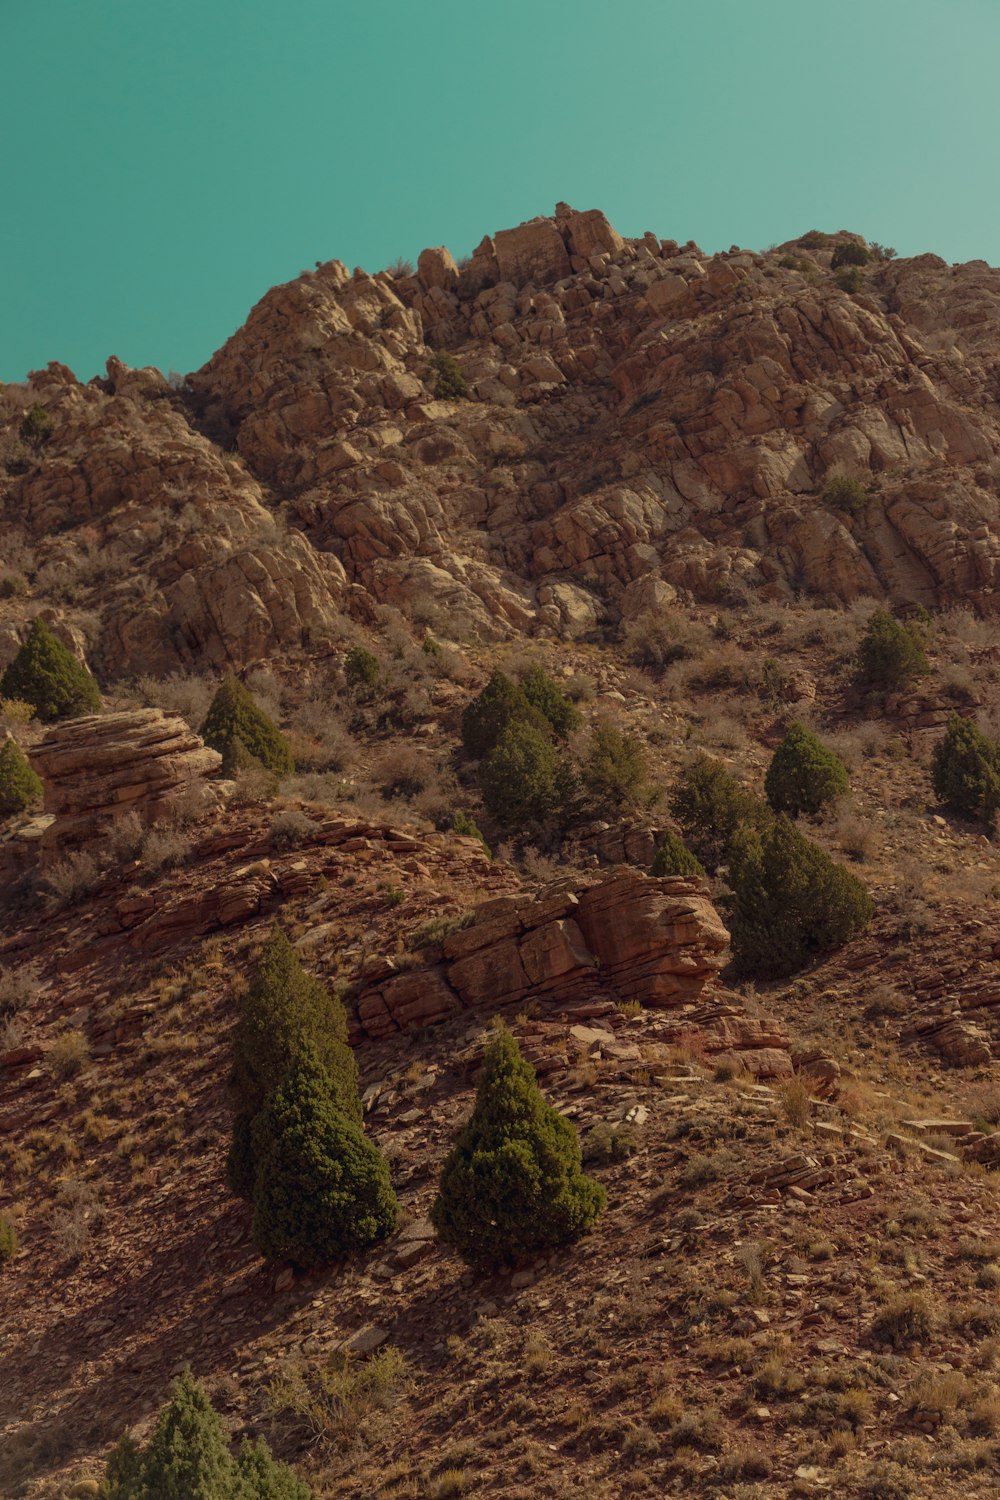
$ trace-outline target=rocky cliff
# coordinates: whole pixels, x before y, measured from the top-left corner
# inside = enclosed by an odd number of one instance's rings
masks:
[[[346,617],[370,621],[373,603],[389,603],[445,632],[486,639],[517,633],[583,637],[675,600],[760,597],[783,601],[804,590],[832,603],[868,596],[930,606],[962,600],[993,613],[999,557],[1000,412],[998,407],[1000,272],[980,262],[951,267],[933,255],[898,261],[874,254],[845,291],[831,264],[853,235],[815,236],[761,253],[738,250],[712,256],[652,235],[624,240],[598,211],[556,213],[486,238],[461,270],[444,248],[424,251],[414,275],[366,274],[333,260],[268,293],[224,347],[180,388],[110,360],[107,378],[82,386],[60,365],[1,395],[5,464],[0,487],[6,554],[37,598],[58,597],[88,614],[91,656],[104,674],[236,663],[337,638]],[[848,512],[821,497],[832,472],[859,479],[866,499]],[[457,359],[469,399],[438,399],[437,354]],[[33,449],[16,436],[26,409],[43,406],[52,434]]]

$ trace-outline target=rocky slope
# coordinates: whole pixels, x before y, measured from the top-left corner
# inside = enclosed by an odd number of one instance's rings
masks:
[[[331,261],[268,293],[213,360],[181,383],[110,360],[106,378],[82,385],[61,365],[0,391],[0,668],[39,611],[100,678],[106,713],[46,729],[0,703],[0,733],[14,732],[45,782],[45,806],[0,827],[0,1210],[16,1221],[21,1248],[0,1273],[0,1496],[68,1500],[94,1495],[107,1448],[126,1422],[146,1431],[174,1373],[190,1361],[235,1433],[262,1433],[328,1497],[594,1496],[993,1495],[1000,1456],[999,862],[993,828],[957,820],[933,801],[927,760],[954,708],[1000,733],[994,578],[1000,553],[1000,270],[872,255],[849,292],[831,262],[859,237],[845,233],[713,257],[652,235],[624,240],[598,211],[556,214],[487,237],[461,268],[442,247],[423,251],[415,273],[365,275]],[[260,1262],[223,1175],[233,997],[275,918],[312,970],[344,996],[370,1131],[389,1157],[404,1216],[399,1233],[369,1257],[307,1276]],[[806,719],[846,761],[852,792],[806,831],[862,877],[876,903],[869,931],[789,982],[738,985],[729,966],[724,882],[647,875],[667,817],[662,793],[697,747],[719,756],[755,791],[791,717]],[[577,1125],[610,1204],[591,1236],[512,1275],[475,1278],[433,1242],[428,1217],[440,1164],[471,1104],[485,1022],[504,1012],[552,1101]],[[580,816],[564,839],[489,827],[458,732],[462,710],[496,665],[513,672],[540,662],[578,706],[577,757],[602,718],[643,742],[650,792],[627,817]],[[251,774],[226,783],[196,734],[222,670],[234,668],[289,735],[300,771],[278,790]],[[930,610],[928,677],[895,695],[861,691],[854,656],[868,613],[877,601]],[[361,642],[377,654],[380,676],[369,692],[348,679],[346,649]],[[831,473],[859,479],[865,498],[847,511],[822,494]],[[497,856],[451,828],[457,808],[481,820]],[[439,397],[443,354],[457,361],[467,396]]]

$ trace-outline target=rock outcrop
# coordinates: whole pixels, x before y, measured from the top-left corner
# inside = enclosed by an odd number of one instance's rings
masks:
[[[432,962],[396,974],[390,964],[370,975],[354,1006],[359,1032],[381,1038],[397,1030],[435,1024],[464,1009],[498,1010],[543,997],[563,1004],[584,999],[636,1000],[648,1008],[682,1008],[695,1002],[722,965],[729,937],[707,895],[703,881],[680,878],[655,880],[629,869],[584,885],[562,880],[529,897],[502,897],[479,906],[470,925],[447,934]]]
[[[335,259],[267,293],[215,356],[178,389],[153,370],[131,371],[112,359],[106,379],[82,385],[57,364],[0,394],[0,429],[13,445],[26,408],[40,403],[53,423],[47,443],[0,472],[0,514],[36,552],[28,583],[40,601],[73,588],[81,608],[100,618],[90,655],[98,674],[165,673],[200,662],[239,667],[270,653],[344,638],[343,615],[371,621],[375,603],[390,604],[440,629],[489,640],[522,634],[581,639],[669,603],[749,596],[784,602],[805,591],[835,604],[867,596],[931,608],[964,602],[987,614],[1000,610],[1000,529],[996,517],[1000,419],[995,398],[1000,272],[978,263],[950,268],[935,257],[870,261],[857,294],[840,288],[830,266],[835,245],[705,255],[692,243],[620,236],[601,213],[558,205],[554,214],[487,236],[461,270],[443,246],[423,251],[415,275],[354,272]],[[445,349],[459,361],[471,400],[439,400],[434,354]],[[849,513],[822,499],[825,479],[836,470],[860,480],[868,500]]]
[[[221,764],[221,757],[202,743],[181,718],[154,708],[78,718],[57,724],[30,753],[32,763],[44,784],[44,811],[53,818],[42,839],[42,848],[60,850],[93,836],[124,812],[134,811],[149,824],[168,814],[178,801],[198,791]]]

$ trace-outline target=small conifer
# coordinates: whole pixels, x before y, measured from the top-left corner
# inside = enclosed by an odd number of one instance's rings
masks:
[[[98,686],[91,675],[40,618],[36,618],[26,639],[0,679],[0,697],[30,703],[39,718],[47,722],[99,712],[102,705]]]
[[[554,735],[562,740],[582,722],[582,716],[573,704],[560,690],[555,682],[540,665],[534,664],[522,677],[520,687],[529,704],[540,712],[548,722]]]
[[[793,723],[774,754],[765,777],[764,788],[770,806],[776,812],[784,812],[793,817],[803,814],[816,814],[826,805],[849,791],[849,778],[843,762],[805,724]]]
[[[740,974],[756,978],[780,978],[795,972],[813,959],[843,945],[866,927],[874,912],[870,896],[863,884],[806,837],[782,814],[758,826],[745,825],[734,834],[730,847],[728,880],[733,892],[729,905],[734,964]]]
[[[126,1433],[109,1455],[104,1476],[98,1491],[98,1500],[310,1500],[311,1492],[290,1468],[274,1460],[265,1441],[243,1443],[237,1458],[233,1459],[225,1430],[203,1386],[186,1370],[173,1385],[170,1403],[162,1411],[150,1441],[143,1449]]]
[[[705,870],[699,861],[687,848],[678,835],[668,830],[650,868],[650,874],[655,877],[688,875],[705,876]]]
[[[256,1248],[265,1258],[290,1261],[303,1268],[310,1268],[368,1248],[394,1229],[398,1213],[387,1162],[357,1123],[342,1112],[337,1095],[312,1046],[307,1047],[284,1081],[269,1097],[253,1124],[253,1147],[256,1171],[253,1196],[253,1237]]]
[[[494,748],[509,725],[516,721],[527,721],[544,734],[550,733],[550,726],[543,713],[529,703],[522,688],[503,672],[495,670],[483,690],[464,710],[461,723],[462,742],[466,752],[475,759],[482,759]]]
[[[276,725],[257,704],[248,690],[234,675],[228,673],[217,691],[200,732],[205,743],[222,754],[222,771],[228,778],[241,770],[261,768],[280,776],[294,772],[294,760],[286,740]]]
[[[567,806],[575,788],[572,768],[557,752],[549,735],[526,720],[513,720],[504,731],[497,743],[482,762],[479,769],[479,786],[486,810],[501,827],[513,831],[524,831],[560,814]]]
[[[766,805],[742,786],[720,762],[704,754],[699,754],[685,769],[675,785],[669,800],[670,811],[680,827],[685,843],[710,874],[726,861],[732,839],[741,826],[756,824],[767,817]]]
[[[347,1023],[343,1006],[317,978],[306,973],[282,930],[275,924],[257,959],[247,990],[240,998],[239,1015],[233,1041],[233,1064],[230,1083],[234,1113],[233,1137],[226,1169],[229,1185],[238,1196],[251,1196],[255,1173],[252,1144],[252,1126],[268,1095],[282,1082],[309,1044],[329,1077],[340,1110],[349,1119],[360,1123],[362,1111],[358,1090],[356,1061],[347,1040]]]
[[[923,633],[916,624],[899,621],[885,609],[876,609],[858,649],[858,669],[862,682],[866,687],[877,690],[900,691],[930,671],[924,645]]]
[[[633,810],[649,799],[646,754],[640,737],[618,728],[609,718],[597,719],[593,729],[581,777],[585,793],[594,811],[606,816],[617,816]]]
[[[501,1025],[488,1042],[473,1112],[443,1167],[438,1194],[430,1214],[439,1238],[477,1269],[490,1270],[504,1264],[515,1264],[550,1247],[570,1241],[589,1229],[607,1202],[603,1187],[582,1173],[580,1145],[573,1125],[547,1104],[537,1086],[533,1069],[521,1056],[514,1036]]]
[[[0,746],[0,818],[5,818],[22,811],[41,799],[43,792],[42,782],[32,768],[14,738],[9,736]]]
[[[992,823],[1000,809],[1000,745],[982,732],[971,720],[954,713],[950,716],[944,737],[935,748],[932,760],[932,784],[936,794],[944,804],[963,817]]]

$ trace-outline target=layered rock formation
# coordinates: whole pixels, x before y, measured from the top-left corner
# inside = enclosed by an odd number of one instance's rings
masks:
[[[132,810],[148,823],[166,815],[178,801],[196,792],[221,765],[221,757],[192,733],[182,719],[153,708],[72,719],[56,725],[31,752],[31,762],[44,783],[44,810],[53,817],[43,839],[43,848],[61,849],[95,835],[118,815]]]
[[[390,963],[371,975],[355,1006],[358,1027],[368,1036],[383,1037],[397,1030],[437,1023],[464,1009],[498,1010],[542,997],[563,1003],[584,999],[636,1000],[649,1008],[682,1008],[693,1003],[722,966],[729,937],[699,880],[683,878],[653,879],[627,868],[583,886],[564,879],[527,898],[502,897],[479,906],[470,925],[446,935],[433,962],[397,974]]]

